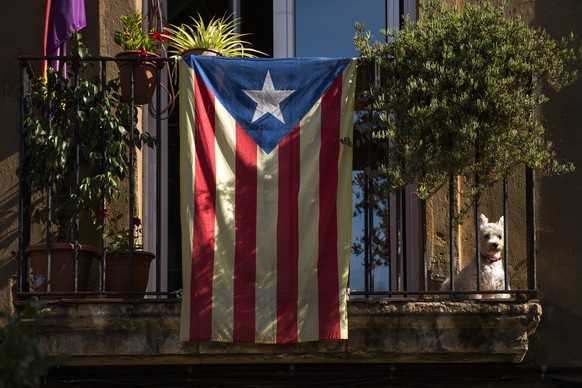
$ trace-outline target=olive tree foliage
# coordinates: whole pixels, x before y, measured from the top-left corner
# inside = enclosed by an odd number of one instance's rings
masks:
[[[466,5],[463,12],[437,1],[429,0],[422,4],[422,16],[418,22],[405,21],[403,28],[381,32],[389,37],[388,42],[370,42],[370,35],[362,24],[356,24],[355,44],[363,58],[374,61],[380,70],[381,80],[379,87],[371,89],[371,109],[379,113],[362,128],[368,140],[382,144],[386,155],[377,172],[388,180],[389,190],[398,190],[412,182],[417,181],[417,195],[422,199],[434,194],[451,176],[462,176],[472,183],[465,195],[476,196],[486,187],[508,176],[515,165],[525,165],[543,174],[561,174],[574,170],[573,164],[557,160],[555,149],[542,124],[534,119],[535,107],[549,100],[544,92],[548,87],[557,91],[575,81],[578,73],[569,69],[569,64],[579,59],[577,52],[570,47],[574,36],[555,41],[545,30],[530,27],[519,19],[505,17],[503,9],[486,2],[475,5]]]
[[[375,63],[380,73],[380,83],[370,86],[370,112],[359,116],[355,128],[359,138],[355,142],[372,142],[376,151],[371,168],[356,178],[355,184],[370,189],[369,198],[356,197],[355,216],[370,208],[375,222],[368,231],[371,248],[369,262],[374,266],[387,265],[390,250],[388,200],[390,192],[397,192],[415,181],[418,198],[426,199],[439,190],[450,177],[459,176],[464,178],[463,194],[470,198],[478,195],[491,185],[509,176],[515,166],[525,165],[543,174],[561,174],[574,170],[573,164],[559,160],[552,142],[542,123],[534,119],[535,108],[549,100],[545,94],[548,89],[557,90],[574,83],[578,76],[569,66],[579,59],[579,53],[571,48],[574,36],[555,40],[546,31],[528,26],[519,19],[505,17],[503,8],[484,1],[479,4],[467,4],[462,12],[440,1],[428,0],[421,3],[422,13],[418,22],[406,21],[400,30],[380,31],[388,37],[387,41],[371,41],[371,35],[363,25],[357,23],[354,41],[363,59]],[[352,246],[354,254],[364,253],[365,239],[360,237]],[[468,209],[464,206],[456,217],[456,222],[462,222]]]

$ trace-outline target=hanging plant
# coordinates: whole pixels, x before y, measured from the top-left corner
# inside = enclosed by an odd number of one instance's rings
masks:
[[[149,33],[143,28],[144,20],[139,13],[121,16],[122,29],[115,32],[114,37],[115,42],[124,50],[116,55],[117,58],[130,58],[126,61],[117,61],[120,73],[119,75],[123,99],[127,102],[132,99],[131,73],[133,73],[133,82],[134,86],[133,95],[133,100],[136,105],[148,104],[151,100],[158,82],[157,77],[158,65],[163,68],[164,62],[157,63],[151,58],[160,58],[160,54],[164,52],[164,44],[167,40],[160,31],[151,30]]]
[[[235,30],[240,23],[240,18],[231,19],[226,15],[220,18],[213,17],[207,24],[199,14],[197,18],[191,17],[191,24],[169,25],[163,35],[167,41],[168,47],[168,51],[176,55],[184,55],[184,53],[193,50],[209,50],[221,56],[230,57],[254,57],[257,55],[267,55],[262,52],[249,47],[249,43],[241,38],[248,34],[239,33]]]

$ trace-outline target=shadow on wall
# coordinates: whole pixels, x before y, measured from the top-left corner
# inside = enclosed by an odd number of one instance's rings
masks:
[[[3,252],[0,258],[0,290],[7,287],[9,278],[14,275],[17,271],[18,227],[18,185],[13,185],[0,194],[0,252]]]
[[[543,312],[541,322],[536,334],[532,337],[528,358],[532,363],[578,365],[582,364],[582,356],[579,345],[582,339],[579,329],[582,325],[580,294],[580,274],[582,270],[579,247],[574,246],[580,239],[580,220],[582,216],[582,206],[579,199],[582,195],[582,112],[582,80],[579,79],[576,83],[557,94],[549,93],[550,101],[542,107],[540,114],[547,131],[552,135],[559,157],[574,163],[576,170],[569,174],[541,179],[539,186],[538,251],[538,282]],[[544,28],[554,37],[566,36],[572,32],[577,37],[576,44],[579,48],[582,44],[582,2],[578,0],[536,0],[535,5],[535,15],[531,24]],[[582,74],[582,66],[578,65],[578,72]]]

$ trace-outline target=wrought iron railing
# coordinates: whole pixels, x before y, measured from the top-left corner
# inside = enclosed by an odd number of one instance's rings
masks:
[[[363,297],[448,298],[452,295],[457,298],[474,298],[476,294],[500,294],[500,291],[489,291],[480,289],[480,272],[477,271],[476,287],[471,290],[459,290],[455,284],[455,277],[450,275],[459,273],[459,234],[455,198],[459,194],[455,178],[449,181],[447,197],[454,199],[448,202],[448,211],[439,210],[437,216],[442,216],[442,225],[447,227],[447,235],[442,237],[447,244],[447,267],[443,275],[450,279],[450,286],[442,289],[435,285],[434,279],[429,276],[431,265],[428,251],[427,234],[436,232],[427,228],[427,201],[412,198],[403,191],[391,195],[387,206],[392,209],[385,213],[392,221],[388,231],[383,232],[389,236],[391,246],[383,259],[386,263],[378,263],[377,255],[374,251],[374,234],[375,224],[374,219],[378,217],[369,201],[374,184],[365,182],[363,205],[364,221],[362,254],[360,258],[365,266],[363,289],[355,289],[350,286],[350,295],[354,297]],[[516,211],[525,222],[519,222],[524,230],[519,230],[509,222],[505,222],[503,227],[504,249],[503,253],[504,285],[502,289],[517,300],[528,300],[537,296],[535,219],[534,172],[528,168],[524,168],[523,193],[518,193],[520,204],[512,204],[506,178],[501,184],[501,214],[505,220],[510,220],[510,210]],[[518,235],[525,240],[525,254],[521,254],[520,259],[525,269],[525,277],[518,288],[510,287],[511,279],[514,273],[510,267],[512,263],[512,235]],[[477,197],[472,205],[473,216],[462,226],[465,230],[473,226],[474,231],[470,238],[474,246],[463,256],[471,256],[471,260],[476,260],[478,268],[482,261],[480,253],[481,244],[478,238],[479,232],[479,216],[481,212],[481,200]],[[419,254],[410,254],[411,249],[406,230],[409,222],[417,223],[418,239],[412,250]],[[404,216],[407,206],[418,206],[418,218],[414,219]],[[419,281],[411,286],[407,281],[410,277],[408,273],[411,269],[418,271],[412,275]],[[378,274],[385,277],[382,288],[375,286],[378,281]],[[388,270],[377,270],[381,266],[388,266]],[[470,261],[465,259],[463,264],[467,265]]]
[[[80,282],[80,256],[81,214],[77,208],[72,223],[72,239],[70,243],[73,249],[71,281],[66,290],[53,288],[53,281],[63,269],[55,260],[55,244],[52,223],[55,211],[49,189],[44,193],[32,193],[28,175],[30,160],[36,155],[29,155],[26,141],[27,131],[26,119],[35,111],[50,131],[54,111],[60,107],[51,106],[51,98],[47,98],[45,106],[40,109],[32,104],[31,93],[35,69],[40,69],[40,62],[55,60],[70,65],[65,72],[66,83],[72,87],[79,84],[79,79],[85,76],[98,78],[99,94],[120,100],[120,90],[108,89],[107,83],[118,75],[115,64],[123,61],[135,64],[143,62],[144,58],[117,58],[96,56],[81,59],[73,56],[63,57],[24,56],[19,58],[21,87],[19,190],[19,218],[18,235],[19,245],[17,294],[22,296],[55,297],[67,297],[114,296],[119,295],[143,297],[144,295],[166,297],[170,294],[160,288],[161,281],[160,214],[162,206],[160,196],[161,188],[161,150],[164,145],[160,141],[162,122],[162,71],[168,68],[171,61],[165,58],[150,57],[146,60],[154,63],[156,79],[155,94],[149,104],[150,111],[156,112],[154,123],[148,129],[153,131],[152,136],[157,139],[156,153],[155,204],[155,235],[150,237],[155,243],[155,290],[151,292],[135,291],[134,286],[138,250],[136,239],[127,237],[129,271],[127,275],[127,288],[122,292],[113,292],[106,287],[108,262],[106,252],[107,243],[105,237],[96,229],[105,228],[107,204],[103,196],[100,200],[101,221],[97,223],[97,228],[91,232],[93,241],[99,241],[97,260],[99,264],[98,276],[94,286],[85,288],[85,281]],[[126,170],[127,180],[127,206],[125,212],[128,228],[132,228],[136,215],[136,195],[136,147],[127,144],[138,144],[134,137],[143,135],[137,128],[138,117],[135,96],[136,67],[128,65],[129,73],[129,96],[124,97],[127,115],[123,118],[127,133],[126,144],[128,155]],[[46,221],[40,240],[47,245],[43,250],[46,268],[39,280],[31,270],[31,260],[27,250],[31,240],[33,202],[37,204],[43,202]],[[75,186],[79,188],[81,174],[87,167],[83,165],[79,156],[83,139],[79,137],[84,127],[83,117],[79,115],[69,132],[75,155],[73,160],[76,178]],[[104,146],[96,146],[91,152],[101,152],[103,159],[117,155],[108,155]],[[52,173],[45,176],[47,188],[54,182]],[[54,92],[47,81],[45,94],[50,97]],[[80,63],[91,64],[92,69],[79,70]],[[41,282],[40,290],[34,288]],[[104,109],[114,109],[107,105]]]
[[[416,199],[405,190],[386,199],[386,213],[387,221],[384,225],[383,235],[388,247],[379,264],[375,248],[376,214],[374,208],[374,181],[364,174],[370,170],[376,157],[372,144],[368,143],[359,152],[363,161],[359,167],[364,173],[362,184],[363,233],[360,254],[351,256],[354,262],[362,261],[361,279],[355,287],[353,263],[350,290],[350,298],[379,297],[396,297],[430,299],[453,295],[461,298],[496,292],[483,290],[457,291],[453,280],[449,289],[441,291],[436,285],[429,255],[429,237],[437,232],[427,224],[427,202]],[[52,198],[31,192],[27,176],[27,162],[33,155],[28,155],[25,141],[26,131],[25,119],[33,110],[30,99],[32,68],[45,59],[80,60],[72,57],[59,58],[55,57],[25,56],[20,58],[21,102],[21,120],[19,183],[19,225],[18,229],[19,249],[19,270],[17,293],[20,297],[106,297],[125,296],[159,298],[175,297],[175,290],[162,289],[163,257],[169,253],[162,251],[161,212],[168,207],[161,200],[162,171],[169,167],[162,164],[161,150],[168,145],[161,142],[162,114],[155,115],[154,123],[150,128],[158,143],[155,149],[156,169],[155,188],[155,234],[149,237],[155,242],[155,280],[155,291],[133,291],[134,271],[129,271],[127,277],[128,291],[117,292],[107,289],[107,268],[109,264],[105,250],[108,242],[99,234],[95,237],[100,245],[99,253],[95,260],[99,264],[95,284],[87,289],[79,289],[79,236],[83,232],[78,211],[73,222],[74,249],[72,289],[64,291],[51,289],[51,263],[53,253],[50,227],[45,230],[42,240],[48,244],[45,250],[47,287],[41,291],[35,288],[35,279],[30,267],[30,258],[25,249],[31,242],[32,204],[43,200],[50,219]],[[536,275],[534,173],[527,168],[523,175],[524,182],[518,183],[525,188],[518,200],[512,201],[507,179],[502,184],[502,193],[498,203],[502,203],[502,215],[509,220],[510,209],[523,215],[525,229],[516,234],[527,239],[525,256],[526,278],[519,287],[506,291],[519,300],[526,300],[537,294]],[[448,211],[439,211],[439,225],[446,226],[447,233],[439,238],[448,245],[448,268],[442,276],[448,277],[457,271],[459,225],[455,218],[457,183],[453,178],[448,185]],[[106,57],[91,57],[82,60],[92,63],[103,85],[117,74],[113,63],[126,59]],[[171,68],[173,60],[162,58],[151,58],[156,63],[157,81],[155,96],[150,104],[155,112],[162,112],[163,72]],[[509,233],[517,230],[509,221],[504,226],[505,246],[505,285],[511,283],[512,272],[509,266],[512,243]],[[126,120],[128,128],[135,128],[137,121],[134,93],[134,75],[132,69],[128,116]],[[128,193],[135,193],[136,156],[134,147],[130,147],[128,171]],[[126,211],[128,224],[134,219],[136,205],[134,196],[129,194]],[[475,229],[474,235],[479,234],[477,221],[481,210],[481,201],[478,196],[473,204]],[[129,267],[134,269],[136,248],[130,238],[129,245]],[[83,123],[71,127],[71,138],[78,150],[78,132]],[[78,177],[83,168],[77,152],[75,165]],[[376,287],[379,275],[387,277],[384,287]],[[478,260],[479,240],[475,238],[474,253]],[[418,210],[417,214],[409,214],[412,207]],[[108,207],[102,198],[101,209]],[[80,74],[72,74],[76,83]],[[51,183],[51,177],[47,175],[47,185]],[[104,95],[109,92],[103,87],[101,91]],[[129,136],[133,136],[135,131],[129,130]],[[49,113],[44,120],[51,120]],[[133,137],[128,142],[133,145]]]

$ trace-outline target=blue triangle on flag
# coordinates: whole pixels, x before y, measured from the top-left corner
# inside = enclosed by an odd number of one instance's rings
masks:
[[[346,58],[287,58],[283,59],[261,58],[235,58],[213,57],[189,55],[182,58],[196,73],[211,90],[215,96],[253,140],[267,153],[277,146],[286,135],[294,128],[341,73],[352,59]]]

